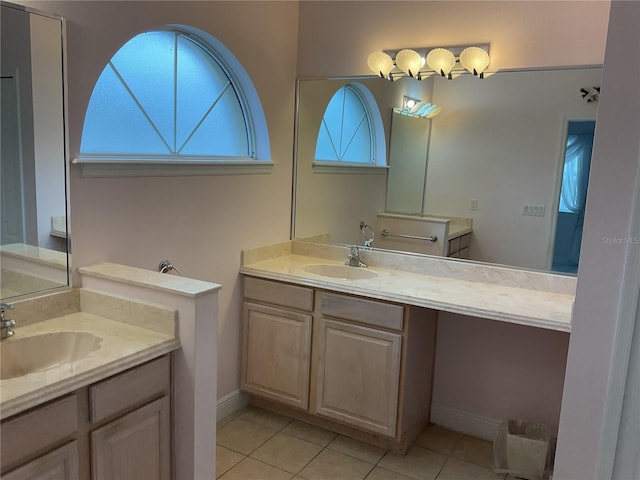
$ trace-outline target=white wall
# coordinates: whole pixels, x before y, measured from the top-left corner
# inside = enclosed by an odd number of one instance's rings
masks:
[[[603,60],[610,1],[564,1],[560,0],[544,1],[531,0],[517,1],[380,1],[305,1],[300,4],[300,32],[298,58],[298,73],[301,78],[371,75],[366,62],[368,55],[375,50],[462,45],[491,43],[491,68],[498,69],[602,64]]]
[[[71,157],[78,154],[85,111],[95,82],[104,66],[121,45],[138,33],[165,24],[185,24],[207,31],[223,43],[239,60],[252,79],[262,102],[270,135],[272,159],[276,164],[271,174],[258,175],[136,178],[82,178],[76,165],[71,167],[71,230],[73,238],[73,267],[108,261],[154,270],[162,259],[169,258],[186,276],[222,284],[219,300],[218,396],[224,397],[239,387],[241,293],[239,274],[240,250],[289,239],[290,219],[294,99],[298,4],[294,2],[122,2],[66,1],[33,3],[37,7],[62,14],[67,18],[70,149]]]

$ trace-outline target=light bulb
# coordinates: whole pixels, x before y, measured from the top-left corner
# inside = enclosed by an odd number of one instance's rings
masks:
[[[477,47],[468,47],[461,52],[459,59],[462,66],[471,73],[476,76],[480,76],[488,66],[489,62],[489,55],[484,49]]]
[[[387,54],[382,51],[374,51],[368,56],[367,63],[369,67],[375,74],[388,79],[390,73],[394,66],[393,59]]]
[[[404,49],[397,53],[395,58],[395,62],[397,67],[408,75],[413,77],[417,76],[419,72],[422,67],[423,63],[422,57],[416,51],[409,49]]]
[[[455,56],[450,51],[442,48],[437,48],[430,51],[426,57],[426,61],[429,67],[443,76],[448,76],[456,63]]]

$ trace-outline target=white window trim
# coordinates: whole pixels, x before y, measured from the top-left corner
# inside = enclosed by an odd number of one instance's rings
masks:
[[[95,157],[83,156],[72,160],[72,163],[81,167],[81,177],[117,177],[140,176],[178,176],[201,175],[232,175],[265,174],[271,173],[275,163],[270,161],[259,161],[246,156],[246,160],[231,160],[209,157],[205,159],[194,160],[162,159],[155,157],[136,157],[126,158],[122,156],[109,158],[105,156]]]
[[[383,175],[387,173],[389,166],[385,165],[376,165],[369,163],[354,163],[334,161],[316,161],[318,160],[312,162],[313,173],[324,174],[362,174]]]

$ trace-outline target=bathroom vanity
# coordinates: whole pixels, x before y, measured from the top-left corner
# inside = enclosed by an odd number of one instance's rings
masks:
[[[469,259],[469,247],[473,226],[473,219],[462,217],[449,217],[427,214],[408,214],[382,213],[377,216],[376,228],[377,234],[375,242],[375,247],[393,250],[465,259]]]
[[[442,311],[566,332],[570,329],[575,279],[536,272],[398,253],[360,250],[367,268],[345,266],[346,247],[292,241],[243,253],[241,272],[245,275],[244,296],[242,367],[242,389],[249,394],[252,403],[297,417],[371,443],[404,453],[430,418],[430,413],[438,312]]]
[[[242,367],[241,387],[244,391],[278,404],[291,406],[307,415],[302,416],[308,421],[321,420],[340,430],[342,426],[355,427],[356,431],[347,428],[341,429],[357,437],[360,432],[367,432],[365,440],[377,439],[379,444],[391,446],[403,451],[420,432],[429,415],[436,320],[434,311],[339,293],[332,291],[247,276],[244,286]]]
[[[179,348],[174,310],[79,289],[16,303],[12,316],[16,321],[15,336],[2,342],[2,365],[0,378],[1,442],[1,476],[9,480],[56,477],[64,479],[171,478],[171,352]],[[55,312],[55,318],[46,318],[48,312]]]

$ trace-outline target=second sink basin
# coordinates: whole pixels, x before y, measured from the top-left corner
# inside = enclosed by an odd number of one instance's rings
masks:
[[[75,332],[65,331],[61,332],[46,333],[29,337],[19,338],[15,337],[0,344],[0,380],[6,380],[26,375],[34,372],[46,370],[60,365],[80,360],[100,348],[102,338],[87,332]]]
[[[303,267],[303,270],[309,273],[321,276],[344,279],[350,279],[354,280],[359,279],[369,279],[377,277],[376,273],[361,267],[354,267],[343,265],[317,264],[319,265],[310,265]]]

